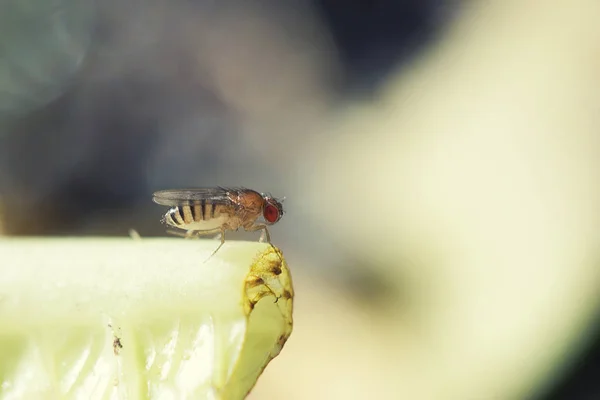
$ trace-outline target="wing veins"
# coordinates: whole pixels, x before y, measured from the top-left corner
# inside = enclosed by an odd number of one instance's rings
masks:
[[[199,205],[203,200],[218,204],[233,204],[229,195],[243,189],[236,188],[212,187],[212,188],[173,189],[158,191],[153,194],[153,201],[158,204],[166,206]]]

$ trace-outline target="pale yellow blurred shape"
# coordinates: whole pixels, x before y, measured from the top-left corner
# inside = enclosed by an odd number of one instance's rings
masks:
[[[276,361],[286,366],[265,376],[254,395],[262,399],[276,398],[505,399],[517,399],[532,395],[533,390],[553,381],[564,362],[575,355],[599,306],[600,272],[598,265],[600,182],[600,46],[600,2],[579,0],[540,2],[472,2],[442,41],[423,54],[408,71],[391,81],[375,102],[351,107],[333,127],[334,136],[322,135],[315,145],[316,172],[299,185],[311,199],[304,205],[317,213],[324,225],[358,255],[373,260],[387,277],[407,288],[409,310],[400,304],[356,317],[356,303],[341,299],[324,287],[297,277],[297,292],[310,291],[311,298],[297,302],[297,331],[286,356]],[[269,396],[268,383],[275,387],[279,396]],[[381,314],[388,317],[389,325],[380,324]],[[295,371],[286,378],[278,371]],[[335,199],[327,206],[322,199]]]
[[[281,254],[268,244],[255,242],[228,242],[205,263],[218,243],[212,240],[148,239],[13,239],[0,239],[1,271],[0,294],[0,395],[2,399],[25,398],[80,398],[91,399],[184,398],[241,399],[252,387],[269,361],[278,355],[292,331],[292,306],[293,292],[289,270]]]

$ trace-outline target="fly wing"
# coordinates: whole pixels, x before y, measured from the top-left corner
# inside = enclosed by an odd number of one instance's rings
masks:
[[[158,204],[166,206],[172,206],[195,205],[200,204],[204,201],[217,204],[232,204],[230,195],[237,189],[232,189],[217,187],[211,188],[176,189],[158,191],[153,194],[153,201]]]

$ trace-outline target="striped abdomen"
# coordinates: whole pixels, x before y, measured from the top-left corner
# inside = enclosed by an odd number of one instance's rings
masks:
[[[200,204],[184,205],[171,208],[165,216],[165,222],[170,225],[181,229],[199,231],[216,229],[225,223],[229,222],[230,216],[229,207],[227,206],[206,201],[202,201]]]

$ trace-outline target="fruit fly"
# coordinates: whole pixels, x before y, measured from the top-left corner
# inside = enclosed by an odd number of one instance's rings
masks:
[[[225,230],[236,231],[241,227],[246,231],[253,231],[262,230],[260,241],[271,242],[267,226],[272,225],[279,221],[284,214],[282,201],[269,195],[245,188],[228,188],[216,187],[212,188],[178,189],[158,191],[153,194],[153,201],[160,205],[171,207],[164,216],[162,222],[172,227],[187,231],[184,237],[193,237],[203,235],[220,234],[221,243],[211,256],[219,250],[225,241]],[[256,222],[260,215],[264,219],[264,223]]]

